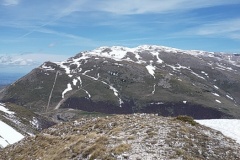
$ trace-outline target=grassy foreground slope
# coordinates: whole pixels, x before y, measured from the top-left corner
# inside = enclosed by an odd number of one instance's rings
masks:
[[[33,137],[27,137],[23,140],[0,151],[0,157],[3,159],[42,159],[46,160],[61,159],[87,159],[101,159],[105,160],[124,159],[197,159],[201,160],[208,159],[226,159],[231,160],[236,159],[240,159],[240,145],[233,140],[224,136],[219,132],[200,125],[188,117],[166,118],[159,116],[147,114],[136,114],[132,115],[123,115],[109,116],[98,118],[84,118],[71,122],[58,124],[45,130],[39,134]]]

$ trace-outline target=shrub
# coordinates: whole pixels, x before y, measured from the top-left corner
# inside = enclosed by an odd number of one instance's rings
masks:
[[[178,120],[189,123],[190,124],[194,126],[198,124],[195,120],[194,122],[194,119],[192,117],[184,115],[180,115],[178,116],[174,119]]]

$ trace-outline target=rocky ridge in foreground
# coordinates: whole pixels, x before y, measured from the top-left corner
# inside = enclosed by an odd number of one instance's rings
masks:
[[[83,118],[72,122],[64,123],[60,123],[43,131],[35,136],[27,137],[21,141],[4,149],[0,154],[1,159],[39,159],[43,160],[64,159],[86,159],[102,159],[106,160],[123,159],[197,159],[201,160],[210,159],[226,159],[231,160],[236,159],[240,159],[240,145],[234,141],[224,136],[219,132],[200,125],[188,117],[167,118],[150,114],[134,114],[132,115],[122,115],[108,116],[100,118]]]

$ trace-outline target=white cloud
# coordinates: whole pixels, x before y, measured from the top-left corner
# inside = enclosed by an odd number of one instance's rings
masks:
[[[35,64],[35,63],[32,59],[28,59],[16,58],[12,58],[12,61],[9,63],[15,65],[26,66]]]
[[[198,27],[189,29],[189,30],[183,32],[182,34],[192,35],[209,36],[219,36],[226,37],[234,39],[240,39],[240,20],[239,18],[237,19],[230,19],[222,21],[215,22],[207,24],[202,25]]]
[[[134,14],[155,13],[164,13],[171,12],[182,11],[200,8],[204,8],[214,6],[239,3],[239,0],[227,0],[229,1],[223,0],[210,0],[212,1],[206,0],[197,1],[189,0],[159,0],[140,0],[142,1],[136,0],[130,0],[132,1],[126,0],[117,1],[115,0],[107,0],[103,1],[95,1],[95,5],[93,5],[92,10],[102,11],[109,12],[116,14],[120,14],[124,15],[129,14]]]
[[[9,6],[14,5],[18,5],[20,1],[21,0],[3,0],[3,1],[2,5]]]
[[[70,15],[71,14],[74,12],[76,12],[82,10],[83,10],[84,7],[83,7],[86,2],[90,2],[86,0],[74,0],[76,1],[71,1],[71,2],[68,6],[64,6],[64,9],[61,9],[57,16],[59,18]],[[92,3],[89,4],[93,5]]]
[[[30,59],[34,62],[42,63],[46,61],[54,61],[54,62],[58,61],[62,61],[67,59],[68,58],[70,57],[66,55],[63,55],[51,54],[41,53],[28,53],[30,54],[25,54],[18,56],[15,57],[20,57],[24,59]]]
[[[56,43],[51,43],[47,46],[49,47],[53,47],[56,46]]]
[[[29,54],[15,55],[0,55],[0,65],[8,66],[34,66],[39,65],[46,61],[63,61],[70,57],[68,57],[65,55],[56,55],[50,54],[32,53],[27,53]]]
[[[62,55],[55,55],[36,53],[29,53],[25,54],[19,55],[14,54],[10,55],[0,55],[0,73],[6,73],[4,72],[11,73],[27,73],[31,71],[33,69],[39,66],[44,62],[47,61],[51,61],[53,62],[66,60],[70,56]]]
[[[189,0],[127,0],[103,0],[65,0],[63,1],[53,0],[45,2],[37,1],[33,3],[28,3],[24,1],[13,10],[10,12],[6,12],[8,18],[3,18],[1,21],[0,26],[8,27],[20,29],[16,37],[19,36],[16,40],[28,40],[28,36],[34,33],[46,33],[46,38],[48,35],[56,36],[65,43],[58,42],[58,47],[62,45],[66,46],[73,45],[83,48],[87,46],[92,48],[103,44],[112,44],[113,39],[119,39],[119,41],[114,41],[114,45],[119,44],[121,45],[125,42],[120,42],[128,38],[129,35],[134,35],[129,38],[132,39],[138,39],[138,35],[140,35],[144,38],[148,39],[150,35],[156,39],[160,37],[155,37],[155,35],[151,35],[152,32],[157,31],[166,33],[170,32],[170,34],[174,36],[172,32],[177,32],[184,27],[194,26],[203,24],[207,18],[203,18],[197,13],[184,11],[191,11],[196,9],[231,4],[240,4],[239,0],[203,0],[199,1]],[[223,30],[230,27],[224,24],[226,26],[217,28],[215,27],[217,26],[205,25],[188,30],[188,35],[199,35],[203,36],[220,34],[218,32],[222,29],[221,34],[230,33]],[[99,38],[102,33],[92,38],[87,38],[92,33],[88,33],[92,28],[88,30],[86,26],[103,28],[106,27],[117,31],[112,34],[104,35],[102,39]],[[130,16],[137,14],[147,14],[150,13],[155,13],[159,15],[150,17]],[[239,31],[232,31],[228,36],[232,38],[239,38]],[[4,2],[10,2],[7,4],[17,4],[19,0],[4,0]],[[2,38],[6,44],[6,39],[11,39],[7,36]],[[54,45],[50,39],[49,47],[53,47]],[[192,23],[197,20],[197,23],[189,25],[184,25],[187,24]],[[149,36],[145,36],[144,34],[149,32]],[[128,45],[130,40],[126,40],[126,44]],[[186,18],[192,18],[188,21]],[[164,34],[162,37],[168,37]],[[152,26],[150,23],[155,23]],[[202,22],[198,23],[200,19]],[[178,28],[172,26],[179,26]],[[35,38],[38,36],[31,36]],[[103,40],[105,39],[112,39],[110,40]],[[78,27],[80,29],[76,31]],[[109,31],[110,34],[112,30]]]
[[[229,4],[240,3],[239,0],[210,0],[212,1],[206,0],[197,1],[189,0],[131,0],[123,0],[119,1],[115,0],[107,0],[103,1],[95,0],[77,0],[73,1],[69,0],[63,1],[52,0],[47,3],[41,3],[41,5],[37,4],[41,2],[32,3],[28,4],[24,3],[21,9],[14,11],[14,18],[10,20],[8,19],[3,19],[0,26],[6,26],[28,30],[27,34],[23,34],[20,38],[23,38],[50,25],[60,25],[55,22],[62,18],[71,19],[71,25],[75,25],[81,23],[75,16],[70,16],[77,12],[82,12],[84,15],[88,12],[100,12],[109,14],[120,15],[142,14],[153,13],[167,13],[172,12],[176,13],[189,10],[208,7]],[[4,5],[14,5],[18,4],[20,0],[4,0]],[[77,36],[68,34],[60,33],[54,33],[70,38],[77,38]],[[117,22],[119,22],[117,17],[115,18]],[[106,21],[105,19],[102,23],[104,24]],[[62,26],[66,24],[61,23]],[[22,15],[26,15],[23,18]]]
[[[238,33],[233,33],[229,36],[233,39],[240,39],[240,32]]]
[[[240,19],[232,19],[230,20],[226,20],[222,21],[209,24],[205,25],[198,29],[198,30],[197,34],[202,35],[217,34],[233,32],[240,31]]]
[[[231,4],[239,4],[239,0],[210,0],[212,1],[206,0],[197,1],[189,0],[140,0],[142,1],[136,0],[106,0],[102,1],[98,0],[77,0],[73,1],[67,1],[70,3],[63,5],[55,4],[58,6],[55,8],[58,13],[56,14],[58,18],[61,18],[65,16],[71,15],[72,13],[81,11],[83,12],[88,11],[107,12],[115,14],[124,15],[136,14],[155,13],[165,13],[172,12],[189,10],[194,9],[203,8],[222,5]]]

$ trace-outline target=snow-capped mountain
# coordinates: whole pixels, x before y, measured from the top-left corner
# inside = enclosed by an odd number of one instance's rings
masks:
[[[211,52],[191,50],[182,50],[168,47],[149,45],[143,45],[134,48],[130,48],[117,46],[109,47],[101,47],[91,51],[84,51],[62,62],[46,62],[4,90],[0,96],[3,102],[12,102],[38,112],[55,111],[62,108],[70,108],[88,111],[94,111],[108,113],[133,113],[137,112],[156,113],[167,116],[175,116],[181,114],[189,115],[195,118],[240,118],[240,56],[236,54],[217,53]]]

